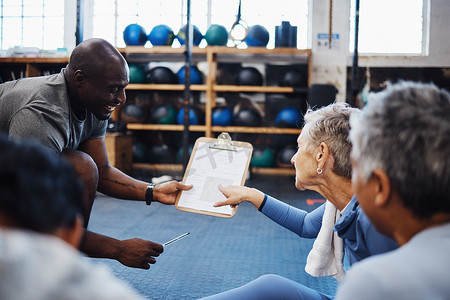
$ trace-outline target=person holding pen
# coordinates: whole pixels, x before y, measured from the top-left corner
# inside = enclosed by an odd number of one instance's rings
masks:
[[[361,113],[358,109],[350,107],[343,103],[335,103],[314,111],[309,110],[304,117],[305,123],[302,131],[298,138],[298,149],[291,161],[296,170],[295,187],[300,190],[314,190],[326,198],[326,203],[309,213],[291,206],[256,189],[243,186],[218,186],[227,199],[215,204],[216,206],[237,205],[245,201],[252,203],[254,207],[275,222],[304,238],[317,238],[308,258],[306,269],[313,276],[332,276],[339,280],[344,277],[343,260],[344,252],[350,265],[373,255],[397,249],[396,241],[378,232],[360,208],[357,200],[353,194],[351,185],[352,171],[350,157],[352,146],[348,139],[350,128],[349,120],[351,115]],[[291,280],[277,275],[270,274],[262,276],[246,285],[205,298],[208,299],[328,299],[333,295],[325,295]],[[316,249],[320,246],[330,249],[328,257],[321,257]]]

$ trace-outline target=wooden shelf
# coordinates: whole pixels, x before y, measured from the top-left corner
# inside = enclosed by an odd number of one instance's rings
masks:
[[[177,173],[181,176],[184,171],[183,165],[179,164],[159,164],[137,163],[133,163],[132,168],[136,170],[143,170],[160,172],[164,173],[165,172],[173,172]],[[294,167],[290,168],[282,167],[284,168],[259,168],[251,167],[250,171],[254,174],[269,175],[286,175],[293,176],[295,175],[295,171]]]
[[[128,90],[156,90],[175,91],[183,91],[185,88],[185,86],[181,84],[130,84],[125,88]],[[206,85],[190,85],[190,90],[195,91],[206,91],[207,87]]]
[[[0,57],[0,63],[5,63],[26,64],[61,64],[68,63],[69,60],[68,57],[16,57]]]
[[[297,135],[301,133],[301,129],[295,128],[264,127],[247,127],[229,126],[225,127],[221,126],[211,126],[212,132],[244,133],[265,134],[292,134]],[[127,123],[127,130],[148,130],[171,131],[184,131],[184,125],[158,124],[149,124],[131,123]],[[203,132],[207,130],[205,125],[189,125],[189,131],[198,132]]]

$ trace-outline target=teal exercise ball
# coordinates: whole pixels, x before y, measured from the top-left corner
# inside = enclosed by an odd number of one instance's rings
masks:
[[[161,24],[154,27],[153,28],[148,36],[148,39],[153,46],[171,46],[174,40],[175,36],[173,31],[169,26],[162,24]]]
[[[276,163],[276,158],[274,150],[270,148],[260,148],[258,147],[254,149],[251,160],[251,163],[250,163],[252,167],[269,168],[274,167]]]
[[[198,46],[201,42],[203,38],[203,35],[197,26],[193,25],[193,44],[194,46]],[[184,25],[184,26],[180,28],[179,32],[177,35],[177,39],[181,45],[184,45],[186,41],[186,37],[187,25]]]
[[[124,29],[123,33],[123,37],[124,41],[127,46],[144,46],[148,39],[145,29],[141,26],[137,24],[130,24]]]
[[[138,64],[130,64],[129,67],[129,75],[130,83],[135,83],[137,84],[146,83],[146,74],[143,66]]]
[[[246,42],[247,46],[252,47],[266,47],[268,43],[269,39],[269,34],[268,30],[264,27],[260,25],[254,25],[249,28],[248,34],[244,41]]]
[[[206,33],[205,34],[205,40],[207,41],[208,45],[217,46],[224,46],[227,44],[228,40],[228,32],[226,28],[222,25],[216,24],[212,24],[208,29]]]

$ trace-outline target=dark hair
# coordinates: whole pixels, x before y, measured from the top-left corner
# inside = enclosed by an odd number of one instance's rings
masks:
[[[78,215],[82,216],[82,198],[83,188],[71,165],[61,159],[59,155],[35,141],[11,141],[4,135],[0,135],[0,215],[11,218],[14,222],[14,226],[39,232],[51,233],[59,228],[73,226],[75,220]]]

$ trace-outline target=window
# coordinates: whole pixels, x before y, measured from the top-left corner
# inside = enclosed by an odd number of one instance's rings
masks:
[[[427,28],[426,24],[427,20],[426,11],[427,0],[360,0],[359,26],[358,45],[358,52],[365,53],[412,54],[425,54],[426,50],[426,32]],[[354,39],[355,1],[352,0],[351,11],[350,53],[354,51]]]
[[[186,22],[186,0],[94,0],[92,30],[93,37],[103,37],[118,47],[124,47],[123,30],[128,24],[136,23],[144,27],[148,34],[155,25],[162,24],[170,26],[176,34]],[[275,32],[275,26],[280,25],[282,21],[290,21],[292,26],[297,26],[297,48],[307,48],[308,0],[280,0],[276,1],[242,0],[241,18],[247,22],[249,26],[259,24],[265,27],[270,32],[269,48],[274,48]],[[191,0],[191,23],[197,26],[204,35],[211,24],[222,24],[229,30],[234,22],[238,11],[239,0]]]
[[[55,50],[64,46],[64,1],[56,0],[1,0],[0,21],[0,47],[3,51],[16,46],[23,47],[36,47],[40,49]]]

